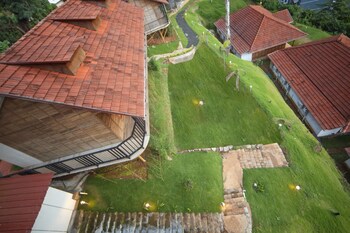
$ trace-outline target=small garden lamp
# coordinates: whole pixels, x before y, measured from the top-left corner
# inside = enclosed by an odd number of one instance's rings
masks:
[[[82,200],[81,202],[80,200],[80,204],[83,205],[88,205],[88,202],[86,202]]]

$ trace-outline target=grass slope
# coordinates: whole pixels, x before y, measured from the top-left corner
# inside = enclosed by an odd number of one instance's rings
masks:
[[[293,44],[294,46],[306,43],[312,41],[323,39],[331,36],[330,34],[326,32],[316,28],[309,26],[304,25],[302,24],[296,23],[296,25],[295,26],[299,28],[301,30],[308,34],[309,35],[305,38],[300,39],[295,41]]]
[[[224,17],[226,11],[225,8],[225,1],[223,0],[207,0],[203,1],[198,2],[198,13],[202,18],[202,20],[207,27],[211,29],[215,29],[214,22],[218,20],[219,18]],[[233,12],[246,6],[249,4],[249,1],[239,0],[230,0],[230,11]]]
[[[109,180],[94,176],[89,178],[85,185],[85,189],[89,194],[86,200],[90,203],[89,209],[97,211],[117,211],[130,212],[141,211],[145,202],[151,203],[153,207],[157,207],[153,211],[172,212],[216,212],[220,211],[220,204],[223,200],[222,169],[221,157],[215,153],[191,153],[191,154],[175,155],[172,161],[164,161],[164,171],[162,177],[150,177],[146,182],[139,180]],[[193,190],[185,190],[184,182],[190,179],[193,185]]]
[[[177,49],[179,43],[178,40],[172,42],[156,45],[148,46],[147,51],[147,56],[149,57],[153,57],[151,56],[156,55],[170,53]]]
[[[174,151],[172,126],[167,77],[161,68],[159,71],[149,71],[149,90],[151,133],[151,140],[149,145],[152,154],[148,162],[149,168],[149,179],[145,181],[139,180],[106,179],[102,176],[90,176],[85,184],[84,190],[89,193],[88,198],[83,200],[89,201],[89,207],[83,206],[80,208],[96,211],[118,211],[122,212],[143,211],[143,202],[152,202],[152,206],[156,206],[155,211],[186,212],[190,211],[199,212],[215,212],[219,211],[219,205],[223,200],[222,171],[222,161],[220,156],[215,153],[197,153],[178,155],[173,156],[173,161],[163,159]],[[191,180],[193,183],[193,190],[186,190],[183,184],[186,180]]]
[[[235,78],[231,78],[230,82],[225,82],[225,78],[228,73],[224,71],[222,60],[206,46],[202,45],[197,51],[194,59],[188,62],[169,66],[169,86],[176,145],[180,149],[186,149],[230,145],[238,145],[279,142],[280,138],[276,123],[270,120],[266,114],[256,102],[249,91],[242,84],[239,93],[235,88]],[[203,100],[205,105],[201,106],[197,102]]]
[[[272,169],[253,169],[244,171],[244,186],[247,191],[247,197],[252,209],[253,219],[253,232],[347,232],[350,228],[350,207],[350,196],[342,184],[342,178],[328,154],[323,150],[319,153],[315,153],[314,149],[318,142],[309,132],[284,101],[272,82],[263,72],[260,68],[251,63],[239,59],[231,54],[229,58],[235,65],[247,73],[241,80],[247,85],[254,85],[253,95],[257,101],[268,113],[271,118],[282,118],[292,126],[289,130],[286,126],[281,127],[282,141],[281,146],[286,149],[288,159],[290,163],[290,168]],[[185,19],[198,34],[207,33],[210,48],[215,52],[219,50],[220,42],[208,33],[206,28],[199,24],[199,17],[193,13],[188,13]],[[256,180],[265,185],[265,193],[256,193],[253,189],[252,185]],[[303,188],[298,192],[289,188],[298,183]],[[338,211],[340,216],[334,216],[331,211]],[[208,65],[203,63],[202,68],[206,69]]]

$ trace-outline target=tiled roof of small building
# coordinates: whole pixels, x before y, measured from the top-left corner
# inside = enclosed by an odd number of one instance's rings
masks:
[[[20,39],[0,57],[0,95],[23,98],[36,101],[43,101],[56,103],[108,112],[144,117],[145,111],[145,78],[144,21],[143,10],[121,0],[109,0],[104,6],[103,1],[92,1],[70,0],[54,11]],[[71,73],[67,72],[70,66],[74,68]],[[89,22],[94,27],[88,27]]]
[[[8,233],[15,232],[31,232],[33,226],[40,210],[53,176],[52,174],[37,174],[35,175],[30,175],[7,178],[0,178],[0,228],[0,232]]]
[[[237,52],[241,54],[246,53],[253,53],[298,39],[305,36],[306,34],[300,30],[286,22],[276,17],[270,12],[262,7],[257,5],[250,5],[231,14],[230,17],[231,43]],[[225,34],[225,22],[223,18],[215,22],[215,26]]]
[[[344,35],[338,35],[322,40],[278,51],[268,55],[271,60],[285,78],[301,99],[307,108],[319,123],[323,129],[331,129],[340,127],[349,130],[350,116],[350,39]]]
[[[293,19],[288,9],[286,9],[273,13],[273,16],[282,20],[288,23],[292,23],[293,21]]]

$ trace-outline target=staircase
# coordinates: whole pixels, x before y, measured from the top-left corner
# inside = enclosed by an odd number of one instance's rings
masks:
[[[203,232],[214,233],[224,233],[224,228],[223,215],[220,213],[166,213],[150,212],[145,213],[141,212],[127,213],[104,213],[85,211],[79,210],[76,214],[73,224],[69,232],[74,233],[125,233],[123,232],[132,233],[140,232],[155,233],[190,233],[194,232],[199,233]]]
[[[247,207],[248,207],[248,205],[243,196],[242,190],[232,190],[234,191],[230,191],[230,193],[225,193],[224,197],[225,203],[224,217],[225,216],[234,215],[240,215],[245,214],[245,212],[244,208]]]

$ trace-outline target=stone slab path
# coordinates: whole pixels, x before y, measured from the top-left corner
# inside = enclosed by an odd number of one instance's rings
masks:
[[[159,213],[155,212],[149,213],[138,212],[130,213],[104,213],[84,211],[78,211],[75,216],[74,223],[68,232],[72,233],[127,233],[145,232],[146,233],[207,233],[224,233],[223,216],[221,213]]]
[[[223,166],[224,198],[225,207],[224,212],[224,223],[225,231],[229,233],[248,233],[252,232],[252,224],[251,213],[249,205],[245,198],[243,187],[243,169],[283,167],[288,166],[288,164],[281,149],[277,143],[266,145],[248,145],[236,150],[231,150],[223,153]]]

